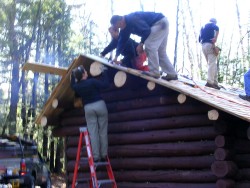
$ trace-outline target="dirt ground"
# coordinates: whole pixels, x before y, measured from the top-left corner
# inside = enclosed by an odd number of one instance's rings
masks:
[[[64,174],[51,174],[52,186],[52,188],[66,188],[66,178]]]

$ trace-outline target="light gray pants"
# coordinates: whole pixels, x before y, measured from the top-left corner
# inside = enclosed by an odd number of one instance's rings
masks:
[[[213,46],[213,44],[209,43],[205,43],[203,44],[202,45],[202,50],[207,62],[208,66],[207,82],[210,84],[218,84],[218,76],[217,61],[217,57],[214,53]]]
[[[94,160],[98,160],[103,157],[107,156],[108,152],[108,134],[107,136],[108,128],[108,111],[105,103],[103,100],[99,100],[99,101],[84,105],[85,115],[85,116],[87,123],[87,127],[89,132],[92,149]]]
[[[144,44],[145,44],[145,50],[147,54],[148,60],[149,71],[155,74],[159,74],[159,66],[161,67],[162,71],[172,76],[178,75],[177,74],[167,55],[166,50],[167,43],[168,39],[169,29],[169,23],[166,17],[164,17],[153,25],[151,28],[151,32]]]

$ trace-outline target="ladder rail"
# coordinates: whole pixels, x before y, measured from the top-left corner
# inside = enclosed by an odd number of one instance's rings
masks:
[[[78,172],[79,164],[80,157],[82,145],[82,140],[83,136],[84,135],[80,134],[80,138],[79,139],[77,152],[76,161],[74,169],[74,172],[72,184],[72,188],[75,188],[76,186],[76,181],[78,173],[76,172]]]
[[[94,160],[93,159],[91,146],[89,136],[87,129],[88,128],[84,128],[83,131],[85,142],[85,143],[87,150],[88,159],[90,170],[92,183],[93,183],[94,188],[98,186],[98,182],[96,173],[94,164]]]
[[[109,179],[114,180],[113,185],[113,187],[111,188],[117,188],[117,186],[113,172],[112,167],[111,169],[111,165],[108,155],[106,160],[108,161],[108,165],[106,165],[106,167]]]
[[[100,188],[102,184],[112,183],[112,188],[117,188],[117,186],[112,169],[110,161],[108,156],[106,157],[106,161],[108,162],[100,162],[104,164],[101,164],[106,166],[107,173],[109,178],[108,180],[99,180],[98,182],[96,171],[97,166],[101,163],[96,162],[98,163],[95,164],[94,162],[90,140],[88,131],[86,127],[80,127],[80,135],[77,152],[76,161],[74,171],[73,179],[72,184],[72,188],[75,188],[77,184],[77,173],[78,175],[80,157],[83,143],[82,142],[84,137],[87,153],[89,166],[90,170],[90,174],[91,176],[89,184],[89,188]]]

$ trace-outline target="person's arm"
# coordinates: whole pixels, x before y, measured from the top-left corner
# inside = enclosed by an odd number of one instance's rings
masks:
[[[214,45],[217,41],[217,40],[219,33],[219,27],[216,25],[214,25],[214,30],[215,34],[214,32],[214,39],[213,37],[212,41]]]
[[[109,81],[107,72],[106,70],[101,73],[103,74],[101,74],[99,79],[94,79],[93,82],[97,88],[104,89],[109,87]]]
[[[118,41],[117,39],[112,39],[112,40],[107,47],[103,48],[105,49],[100,53],[103,57],[104,56],[116,48]]]
[[[122,54],[124,57],[121,61],[125,66],[133,68],[132,61],[132,59],[136,57],[137,55],[136,51],[136,47],[137,47],[139,43],[138,43],[132,39],[130,37],[126,44],[124,51],[123,50]]]
[[[134,68],[130,66],[132,66],[131,61],[132,63],[132,56],[131,55],[128,55],[124,56],[124,57],[121,61],[121,63],[125,65],[127,67]]]
[[[117,61],[118,56],[119,56],[124,49],[128,40],[130,36],[131,32],[129,28],[124,28],[126,29],[121,30],[119,36],[118,42],[116,50],[116,55],[114,59],[114,62]]]
[[[202,38],[203,26],[200,30],[199,36],[198,39],[199,43],[202,43]]]
[[[144,43],[150,34],[151,32],[151,28],[148,24],[147,22],[142,19],[135,19],[132,21],[133,27],[134,25],[134,30],[137,31],[138,35],[141,36],[141,40],[139,44],[138,46],[137,44],[136,50],[138,54],[141,54],[143,51],[143,47]]]
[[[133,26],[135,27],[135,31],[136,29],[139,33],[141,37],[140,45],[143,45],[146,39],[147,39],[151,32],[151,27],[142,19],[135,19],[133,22]]]
[[[217,42],[218,34],[219,36],[219,31],[215,31],[215,35],[213,39],[212,40],[213,43],[215,44]]]

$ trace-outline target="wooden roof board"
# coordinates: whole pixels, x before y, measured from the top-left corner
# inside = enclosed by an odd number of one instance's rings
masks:
[[[156,83],[163,86],[174,90],[196,99],[213,107],[228,113],[244,120],[250,122],[250,103],[241,99],[236,95],[229,93],[223,92],[210,88],[202,86],[198,88],[191,87],[178,80],[168,81],[161,79],[156,79],[142,74],[138,71],[130,68],[123,67],[118,65],[112,64],[106,59],[92,55],[81,55],[73,62],[68,69],[67,73],[62,79],[53,92],[36,120],[36,123],[40,124],[41,118],[44,116],[49,116],[53,115],[54,110],[51,105],[54,98],[58,98],[63,101],[66,98],[73,101],[73,92],[70,87],[70,83],[69,83],[71,71],[74,67],[79,66],[81,63],[88,71],[91,64],[96,61],[101,63],[109,67],[129,73],[142,78]]]
[[[39,72],[53,74],[63,76],[67,73],[67,68],[57,67],[52,66],[50,65],[38,63],[34,63],[29,62],[25,63],[21,70],[30,70],[34,72]]]
[[[70,78],[71,70],[79,65],[80,65],[81,57],[81,55],[79,58],[74,60],[68,69],[65,75],[64,75],[59,83],[54,89],[51,95],[45,104],[38,117],[37,117],[35,122],[39,124],[40,124],[42,116],[52,116],[54,111],[54,113],[56,113],[56,109],[53,108],[52,105],[53,100],[56,99],[60,102],[59,103],[67,96],[68,101],[69,100],[71,99],[73,100],[74,93],[70,88]]]
[[[40,124],[41,122],[42,117],[50,117],[55,115],[56,116],[58,115],[58,111],[52,107],[52,103],[54,99],[57,99],[59,103],[63,103],[66,104],[70,102],[70,100],[73,104],[74,98],[74,93],[70,86],[70,76],[73,69],[78,66],[83,65],[88,72],[89,69],[92,62],[93,64],[94,60],[86,57],[87,56],[80,55],[78,58],[73,61],[67,70],[66,74],[63,76],[61,80],[58,84],[54,89],[51,95],[45,104],[44,107],[39,114],[35,121],[35,123]]]

